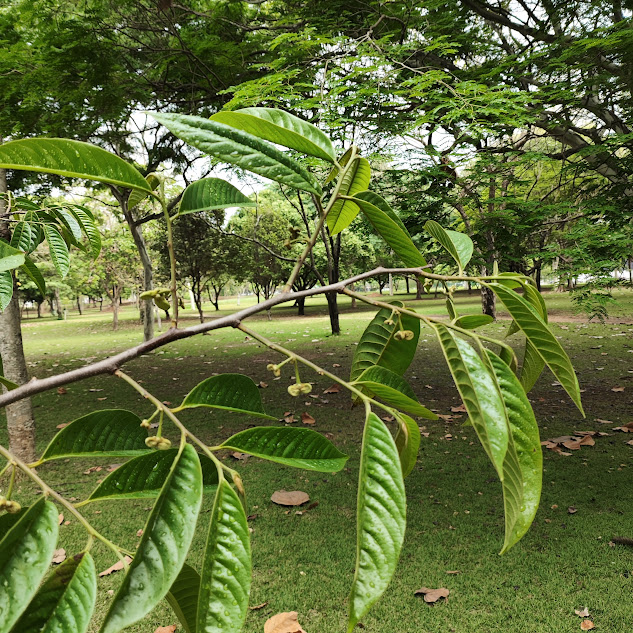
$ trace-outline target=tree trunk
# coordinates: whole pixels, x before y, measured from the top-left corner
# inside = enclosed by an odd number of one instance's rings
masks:
[[[76,303],[79,314],[80,315],[84,314],[82,312],[80,297],[78,294],[76,298]]]
[[[416,295],[415,299],[418,300],[422,300],[423,283],[421,279],[422,278],[416,277]]]
[[[335,291],[326,293],[326,299],[327,299],[329,315],[330,319],[331,331],[334,336],[340,334],[339,309],[338,311],[337,297],[338,293]]]
[[[54,299],[55,311],[57,319],[61,320],[63,317],[61,305],[60,291],[57,286],[54,290]]]
[[[410,288],[409,283],[410,281],[408,276],[405,276],[406,289],[406,293],[407,295],[410,294]]]
[[[37,302],[37,318],[42,318],[41,310],[42,302]]]
[[[113,322],[112,329],[116,331],[118,328],[118,324],[119,302],[121,295],[121,290],[118,285],[113,288],[113,294],[111,299],[111,303],[113,311]]]
[[[14,291],[12,299],[4,311],[0,313],[0,358],[2,362],[2,374],[9,380],[20,385],[26,383],[29,379],[23,347],[20,320],[20,313],[17,289],[14,280]],[[18,457],[28,463],[34,461],[36,457],[35,444],[35,425],[30,398],[26,398],[6,407],[7,426],[9,438],[9,449]],[[5,220],[6,207],[4,197],[0,197],[0,237],[10,242],[11,234],[9,224]],[[0,169],[0,194],[7,195],[6,173],[5,169]]]
[[[298,316],[304,316],[305,314],[305,297],[302,297],[297,299],[297,303],[298,313],[297,311]]]
[[[494,319],[496,319],[496,296],[492,290],[481,285],[481,295],[482,313],[490,316]],[[490,273],[487,267],[483,266],[481,269],[481,275],[486,276]]]

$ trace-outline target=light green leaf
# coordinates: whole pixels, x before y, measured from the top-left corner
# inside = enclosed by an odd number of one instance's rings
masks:
[[[248,429],[230,437],[221,446],[225,448],[249,454],[285,465],[321,472],[336,472],[342,469],[349,456],[340,452],[332,443],[319,433],[310,429],[297,429],[285,427],[256,427]]]
[[[63,278],[67,275],[70,267],[70,257],[68,247],[60,233],[52,226],[48,224],[44,224],[43,229],[49,249],[51,259],[59,275]]]
[[[357,379],[368,368],[375,365],[384,367],[402,376],[410,364],[416,351],[420,330],[420,323],[418,319],[405,314],[401,315],[402,324],[404,328],[413,332],[414,336],[412,340],[398,340],[394,338],[395,333],[399,330],[397,314],[393,317],[394,325],[385,324],[386,320],[390,319],[392,312],[389,308],[381,308],[364,331],[354,353],[350,377],[352,381]],[[392,303],[395,307],[405,307],[402,302],[397,301]]]
[[[0,238],[0,272],[10,271],[21,266],[24,262],[25,256],[23,252],[15,248]]]
[[[60,224],[68,229],[75,241],[81,240],[82,236],[82,231],[81,226],[75,217],[64,207],[51,208],[49,212],[52,216],[58,220]]]
[[[240,499],[230,485],[223,479],[219,484],[212,512],[207,539],[201,576],[196,629],[197,633],[240,633],[247,613],[251,581],[251,561],[250,538],[246,516]]]
[[[58,511],[46,497],[42,497],[22,514],[0,541],[0,604],[2,608],[0,620],[0,633],[8,633],[27,607],[37,590],[40,582],[46,573],[52,560],[58,534]]]
[[[185,444],[181,454],[176,458],[148,520],[135,556],[107,614],[101,629],[101,633],[116,633],[147,615],[169,591],[181,571],[193,537],[201,504],[203,488],[201,468],[197,453],[191,445]]]
[[[395,440],[396,445],[400,459],[403,476],[405,478],[411,473],[416,463],[421,441],[421,436],[420,429],[416,421],[406,414],[399,414],[395,417],[399,424],[399,428]]]
[[[340,195],[353,196],[358,193],[366,190],[369,184],[371,176],[371,170],[368,161],[364,158],[360,157],[356,157],[348,167],[343,175],[341,185],[338,192]],[[350,225],[360,211],[360,207],[354,202],[348,200],[338,199],[332,206],[327,216],[327,223],[330,233],[334,235],[340,232]]]
[[[508,448],[508,431],[504,406],[493,378],[479,356],[470,344],[455,336],[446,326],[438,323],[435,326],[439,341],[456,386],[480,441],[502,481],[504,477],[503,466]]]
[[[519,327],[533,346],[536,352],[548,366],[552,372],[584,416],[581,400],[579,384],[570,359],[536,309],[522,297],[512,290],[496,283],[492,283],[487,285],[493,289]]]
[[[204,178],[191,184],[185,189],[179,207],[179,215],[205,211],[224,209],[232,207],[256,207],[257,203],[251,200],[230,183],[218,178]]]
[[[133,189],[128,197],[127,206],[131,211],[133,209],[149,196],[149,192]],[[155,191],[160,184],[161,180],[156,174],[151,173],[144,177],[151,191]]]
[[[191,390],[184,400],[178,410],[202,406],[227,410],[270,419],[276,419],[265,413],[261,398],[260,391],[251,378],[240,374],[221,374],[204,380]]]
[[[114,154],[91,144],[68,139],[42,138],[32,138],[13,141],[0,145],[0,168],[23,170],[50,173],[73,178],[84,178],[128,188],[149,190],[149,186],[139,171],[131,165]]]
[[[414,244],[407,230],[385,200],[378,195],[370,191],[361,191],[353,197],[378,234],[383,238],[407,267],[420,267],[426,265],[426,261]]]
[[[46,295],[46,286],[45,281],[41,273],[33,261],[27,256],[25,256],[25,262],[20,268],[30,277],[37,287],[42,296],[45,297]]]
[[[85,633],[89,625],[95,605],[97,587],[94,561],[87,551],[67,559],[55,569],[39,590],[23,615],[14,627],[12,633]]]
[[[106,477],[91,494],[87,502],[111,499],[127,499],[152,498],[158,495],[170,471],[178,451],[176,448],[167,450],[157,450],[134,458],[120,466]],[[216,466],[208,456],[198,454],[202,469],[204,493],[215,493],[218,481]]]
[[[493,322],[495,320],[489,315],[482,314],[480,315],[466,315],[458,317],[454,322],[455,325],[461,328],[469,330],[478,328],[479,327],[487,325]]]
[[[526,340],[523,360],[520,375],[520,381],[526,393],[529,393],[536,383],[541,375],[545,366],[545,362],[533,344],[528,340]]]
[[[36,248],[39,243],[37,233],[27,221],[22,220],[14,224],[11,239],[11,246],[19,251],[30,253]],[[1,245],[4,242],[0,242]]]
[[[13,294],[13,277],[11,271],[0,272],[0,310],[5,310],[11,301]]]
[[[196,570],[185,563],[173,585],[165,598],[172,608],[179,621],[182,625],[186,633],[196,633],[196,621],[198,605],[198,599],[200,588],[200,577]]]
[[[338,160],[340,167],[344,168],[347,164],[352,154],[353,147],[349,147]],[[324,184],[326,185],[335,179],[339,172],[339,168],[335,165],[331,170],[326,179]]]
[[[141,420],[135,414],[125,410],[113,410],[97,411],[77,419],[59,431],[49,444],[44,452],[41,461],[68,457],[119,456],[134,456],[150,451],[144,443],[148,433],[140,426]]]
[[[244,131],[252,135],[295,150],[302,153],[318,157],[331,163],[335,162],[336,154],[329,138],[320,130],[316,126],[282,110],[262,107],[253,107],[230,111],[220,112],[210,117],[210,119]]]
[[[460,232],[445,229],[439,224],[432,220],[428,220],[425,225],[425,230],[443,246],[455,260],[458,265],[461,273],[465,268],[472,257],[473,249],[473,242],[469,236]]]
[[[370,412],[367,418],[363,437],[358,491],[356,568],[349,601],[349,614],[348,633],[352,631],[359,620],[365,615],[386,589],[395,571],[404,537],[406,521],[406,498],[401,467],[397,449],[391,434],[384,424],[375,414]]]
[[[389,405],[399,409],[427,419],[436,420],[438,416],[420,404],[415,393],[406,380],[399,375],[383,367],[377,365],[367,368],[352,384],[371,397],[375,396]]]
[[[223,162],[229,163],[293,188],[321,195],[321,189],[316,178],[299,163],[270,144],[251,135],[218,122],[194,116],[177,114],[151,112],[151,116],[167,128],[180,139]]]
[[[72,214],[80,225],[89,242],[93,259],[97,258],[101,250],[101,236],[94,219],[84,208],[75,205],[69,209]],[[131,193],[134,193],[138,190],[135,190]]]
[[[517,378],[503,361],[491,351],[486,351],[497,382],[505,408],[510,432],[508,449],[504,463],[503,489],[505,514],[505,540],[501,553],[503,554],[521,539],[533,522],[539,503],[542,484],[542,454],[538,426],[532,408],[522,387]]]

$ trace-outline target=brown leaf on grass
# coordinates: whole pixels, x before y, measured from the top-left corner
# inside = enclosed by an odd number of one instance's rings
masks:
[[[456,413],[467,413],[467,411],[464,405],[462,404],[460,405],[455,407],[451,407],[451,412]]]
[[[59,564],[65,561],[67,557],[65,549],[61,548],[60,549],[56,549],[53,554],[52,564]]]
[[[301,420],[303,424],[310,425],[314,425],[316,421],[315,418],[306,412],[301,413]]]
[[[580,626],[581,630],[586,631],[594,629],[595,627],[594,623],[590,620],[583,620]]]
[[[628,445],[632,445],[633,447],[633,440],[630,440],[625,443]]]
[[[390,415],[384,415],[386,416],[382,416],[381,419],[386,422],[393,422],[395,419],[395,417]]]
[[[137,537],[141,537],[142,536],[144,532],[143,528],[142,528],[138,530],[136,534]]]
[[[268,383],[264,382],[265,381],[261,381],[258,383],[258,387],[263,389],[268,387]]]
[[[247,461],[249,457],[247,454],[239,452],[234,452],[230,454],[234,459],[243,461]]]
[[[67,393],[67,389],[63,387],[58,387],[57,390],[58,395],[63,395]]]
[[[268,605],[268,601],[265,602],[258,605],[250,606],[249,609],[252,610],[259,610],[263,608]]]
[[[60,513],[58,516],[58,525],[61,525],[64,521],[64,517],[63,513]]]
[[[595,446],[595,441],[591,435],[584,435],[581,439],[579,443],[582,446]]]
[[[441,598],[447,599],[450,593],[448,589],[444,588],[433,589],[422,587],[414,592],[414,595],[423,595],[425,602],[433,604]]]
[[[162,626],[157,628],[154,632],[155,633],[174,633],[177,629],[177,625],[172,625],[168,626]]]
[[[299,506],[309,501],[309,496],[307,493],[300,491],[293,491],[277,490],[271,497],[271,501],[277,505],[290,506]]]
[[[585,607],[581,610],[575,610],[575,614],[582,618],[586,618],[590,616],[589,611],[587,607]]]
[[[613,421],[608,420],[604,419],[596,418],[595,421],[602,424],[613,424]]]
[[[341,367],[342,366],[338,363],[334,363],[333,362],[332,367],[337,368]]]
[[[452,415],[444,414],[437,414],[438,418],[439,418],[446,421],[450,421],[454,418],[453,417]]]
[[[58,425],[57,424],[56,429],[62,429],[69,425],[71,423],[62,423]]]
[[[621,386],[617,386],[617,387],[610,388],[612,392],[624,392],[625,390],[625,388]]]
[[[99,577],[103,577],[111,574],[117,571],[124,569],[124,561],[119,560],[113,565],[107,569],[99,573]],[[125,564],[129,565],[132,561],[132,558],[129,556],[125,556]]]
[[[121,466],[123,464],[111,464],[106,468],[107,472],[112,472]]]
[[[461,573],[461,571],[459,570],[446,570],[445,573],[451,575],[456,575]]]
[[[323,391],[323,394],[330,394],[339,393],[340,391],[340,385],[339,385],[335,383]]]
[[[274,615],[265,622],[264,627],[264,633],[306,633],[305,631],[298,622],[298,612],[286,612]]]
[[[572,506],[569,506],[567,510],[568,512],[568,514],[574,514],[578,511],[576,507]]]
[[[621,426],[612,428],[612,430],[617,431],[621,431],[626,433],[631,432],[633,432],[633,423],[628,423],[628,424]]]
[[[566,448],[570,450],[579,450],[581,445],[579,440],[575,439],[576,440],[568,440],[562,443],[562,445]]]
[[[290,413],[288,413],[288,414],[284,416],[283,421],[289,424],[296,422],[296,419],[294,415]]]

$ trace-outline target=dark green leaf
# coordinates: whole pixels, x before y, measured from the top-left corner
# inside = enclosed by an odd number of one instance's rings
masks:
[[[243,194],[235,187],[227,181],[217,178],[204,178],[193,183],[185,189],[179,207],[179,215],[205,211],[224,209],[232,207],[256,207],[257,203],[251,200]]]
[[[225,441],[221,447],[249,454],[286,465],[321,472],[335,472],[341,470],[349,457],[341,453],[332,443],[320,434],[310,429],[297,429],[285,427],[255,427],[236,434]]]
[[[453,258],[459,266],[460,272],[464,270],[472,256],[473,250],[473,242],[469,236],[460,232],[445,229],[439,224],[432,220],[426,222],[424,229],[436,239]]]
[[[78,222],[79,223],[89,242],[93,259],[97,258],[101,250],[101,236],[94,219],[84,208],[83,208],[76,205],[70,208],[70,211]],[[131,193],[134,193],[138,190],[135,190]]]
[[[30,277],[37,287],[42,296],[45,297],[46,295],[46,286],[45,281],[41,273],[33,261],[27,256],[25,256],[25,262],[20,268]]]
[[[0,375],[0,385],[3,385],[7,390],[11,390],[15,389],[19,386],[18,385],[7,379],[3,376]]]
[[[24,252],[15,248],[0,238],[0,272],[10,271],[21,266],[24,262],[25,257]]]
[[[147,615],[169,591],[181,571],[194,534],[202,499],[202,473],[197,453],[188,443],[175,461],[151,513],[135,556],[107,614],[101,629],[102,633],[116,633]]]
[[[178,619],[187,633],[196,633],[196,621],[198,606],[198,599],[200,588],[200,577],[196,570],[185,563],[173,585],[165,598],[172,608]]]
[[[11,239],[11,246],[19,251],[30,253],[36,248],[39,243],[37,239],[37,231],[27,222],[22,220],[14,224]]]
[[[399,423],[399,428],[395,440],[396,445],[400,459],[403,476],[406,478],[412,471],[416,463],[421,441],[421,435],[419,427],[416,421],[406,414],[399,414],[395,417]]]
[[[4,271],[0,273],[0,310],[5,310],[9,304],[13,295],[13,277],[11,271]]]
[[[48,224],[44,224],[43,229],[49,248],[51,259],[59,275],[63,278],[67,275],[70,267],[70,259],[68,247],[61,234],[52,226]]]
[[[361,157],[356,157],[347,168],[343,176],[340,188],[338,193],[347,196],[353,196],[358,193],[366,190],[369,185],[371,174],[370,166],[367,160]],[[339,199],[332,206],[327,216],[327,223],[330,233],[334,235],[340,232],[350,225],[360,211],[360,207],[352,201]]]
[[[459,327],[470,330],[492,323],[494,321],[493,317],[488,315],[482,314],[480,315],[466,315],[458,317],[455,321],[454,324]]]

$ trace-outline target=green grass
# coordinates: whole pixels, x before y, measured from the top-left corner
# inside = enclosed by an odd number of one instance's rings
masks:
[[[597,631],[629,631],[633,617],[630,597],[633,586],[633,550],[608,544],[612,536],[633,536],[633,487],[629,485],[633,454],[628,435],[614,432],[568,457],[545,451],[543,499],[533,527],[523,540],[503,557],[497,556],[503,540],[503,507],[500,487],[471,429],[454,420],[425,423],[429,437],[423,439],[418,466],[407,480],[408,526],[402,557],[392,586],[363,622],[366,631],[416,633],[488,631],[510,633],[554,633],[579,630],[580,620],[573,611],[588,605]],[[344,631],[346,600],[353,574],[355,545],[355,497],[363,411],[352,408],[345,393],[294,400],[287,393],[291,370],[276,381],[264,367],[279,357],[230,329],[176,343],[128,364],[129,373],[162,399],[177,404],[193,385],[215,372],[238,371],[270,385],[261,391],[267,410],[274,415],[307,411],[316,418],[316,431],[331,433],[335,445],[351,455],[346,470],[334,475],[308,473],[250,458],[245,464],[224,456],[242,474],[247,490],[253,542],[254,577],[251,604],[267,603],[267,607],[249,613],[245,632],[262,632],[265,619],[280,611],[298,610],[300,622],[308,633]],[[546,372],[531,393],[543,439],[582,430],[603,430],[632,421],[633,326],[631,293],[622,292],[615,321],[630,319],[630,323],[589,324],[569,314],[568,296],[551,293],[546,296],[557,321],[551,326],[578,369],[587,418],[583,421],[564,392]],[[140,340],[135,309],[125,308],[119,332],[110,331],[110,314],[94,312],[65,321],[29,319],[23,329],[31,372],[41,378],[104,357]],[[307,317],[295,318],[292,308],[275,308],[271,322],[264,315],[253,320],[252,328],[344,376],[348,375],[354,346],[373,312],[364,308],[353,311],[343,300],[342,336],[331,338],[322,300],[308,300]],[[143,416],[151,412],[141,397],[114,377],[102,376],[67,386],[66,393],[51,392],[34,397],[40,450],[56,432],[55,427],[98,408],[128,408]],[[423,404],[447,415],[459,401],[439,350],[429,331],[423,329],[418,355],[406,375]],[[105,502],[85,506],[85,516],[114,541],[134,549],[150,505],[149,501],[119,503]],[[115,461],[76,460],[42,466],[38,471],[67,497],[84,500],[105,471],[83,474],[90,467]],[[218,411],[182,411],[182,419],[205,440],[214,444],[259,421]],[[319,505],[301,516],[270,503],[271,493],[281,488],[305,490]],[[177,623],[167,606],[163,606],[128,631],[152,633],[157,626]],[[69,553],[81,550],[86,537],[72,517],[68,526],[61,526],[61,544]],[[99,579],[97,619],[105,614],[121,573]],[[430,606],[412,593],[421,586],[450,588],[449,602]],[[199,567],[211,503],[207,498],[192,550],[192,562]],[[464,313],[478,311],[478,294],[457,296],[458,308]],[[426,299],[415,308],[428,314],[443,314],[443,301]],[[314,382],[313,394],[321,394],[331,381],[303,370],[302,378]],[[99,571],[114,563],[111,554],[97,546],[95,556]],[[508,323],[501,321],[486,328],[488,334],[502,337]],[[27,503],[34,493],[22,482],[17,498]],[[237,308],[226,302],[220,315]],[[594,418],[613,420],[613,425],[599,424]],[[624,392],[610,391],[614,386],[625,386]],[[7,441],[3,424],[0,441]]]

